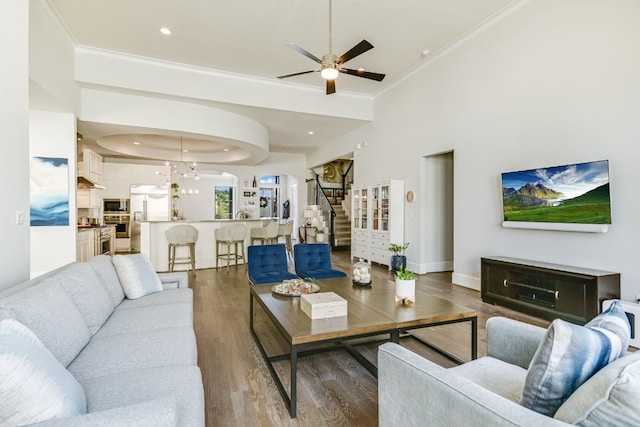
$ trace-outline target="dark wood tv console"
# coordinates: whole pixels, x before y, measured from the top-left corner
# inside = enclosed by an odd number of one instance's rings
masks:
[[[559,318],[578,324],[584,324],[600,313],[603,299],[620,299],[620,274],[611,272],[502,257],[481,258],[481,296],[483,301],[499,305],[551,321]]]

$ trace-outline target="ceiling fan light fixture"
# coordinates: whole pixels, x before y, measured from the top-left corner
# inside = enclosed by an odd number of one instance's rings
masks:
[[[326,80],[334,80],[339,76],[339,72],[337,68],[332,67],[328,67],[321,70],[321,77]]]

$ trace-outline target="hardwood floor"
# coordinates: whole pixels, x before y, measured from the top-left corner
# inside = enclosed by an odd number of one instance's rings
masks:
[[[245,266],[229,268],[198,270],[195,278],[190,279],[194,294],[194,320],[199,354],[198,363],[203,375],[207,426],[377,426],[377,380],[345,351],[337,350],[300,358],[298,362],[298,417],[292,420],[249,331],[249,288]],[[500,315],[546,326],[547,322],[510,310],[481,302],[479,292],[451,284],[451,273],[431,273],[417,277],[417,285],[439,296],[476,310],[478,314],[478,357],[486,354],[485,324],[489,317]],[[469,327],[467,323],[429,328],[419,334],[464,360],[469,360],[470,350]],[[264,339],[268,339],[267,349],[286,353],[286,348],[264,314],[258,310],[256,328]],[[413,340],[407,338],[402,344],[429,359],[443,366],[452,366],[452,362]],[[333,252],[333,266],[349,273],[352,265],[349,252]],[[386,267],[374,265],[372,269],[374,283],[391,279]],[[288,362],[278,362],[277,369],[286,382],[288,376]],[[369,344],[364,350],[368,358],[375,361],[376,347]]]

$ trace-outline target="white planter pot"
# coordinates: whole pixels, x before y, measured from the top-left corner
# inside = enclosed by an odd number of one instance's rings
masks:
[[[405,304],[415,302],[415,279],[408,280],[396,279],[396,302],[401,301]]]
[[[325,234],[323,233],[316,233],[315,238],[316,236],[316,242],[325,242]]]

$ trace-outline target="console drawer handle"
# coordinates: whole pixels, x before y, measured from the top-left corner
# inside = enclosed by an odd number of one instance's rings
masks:
[[[503,281],[503,285],[504,287],[508,287],[508,283],[507,279],[504,279]]]
[[[559,297],[559,292],[557,289],[555,292],[555,299],[558,299]]]

